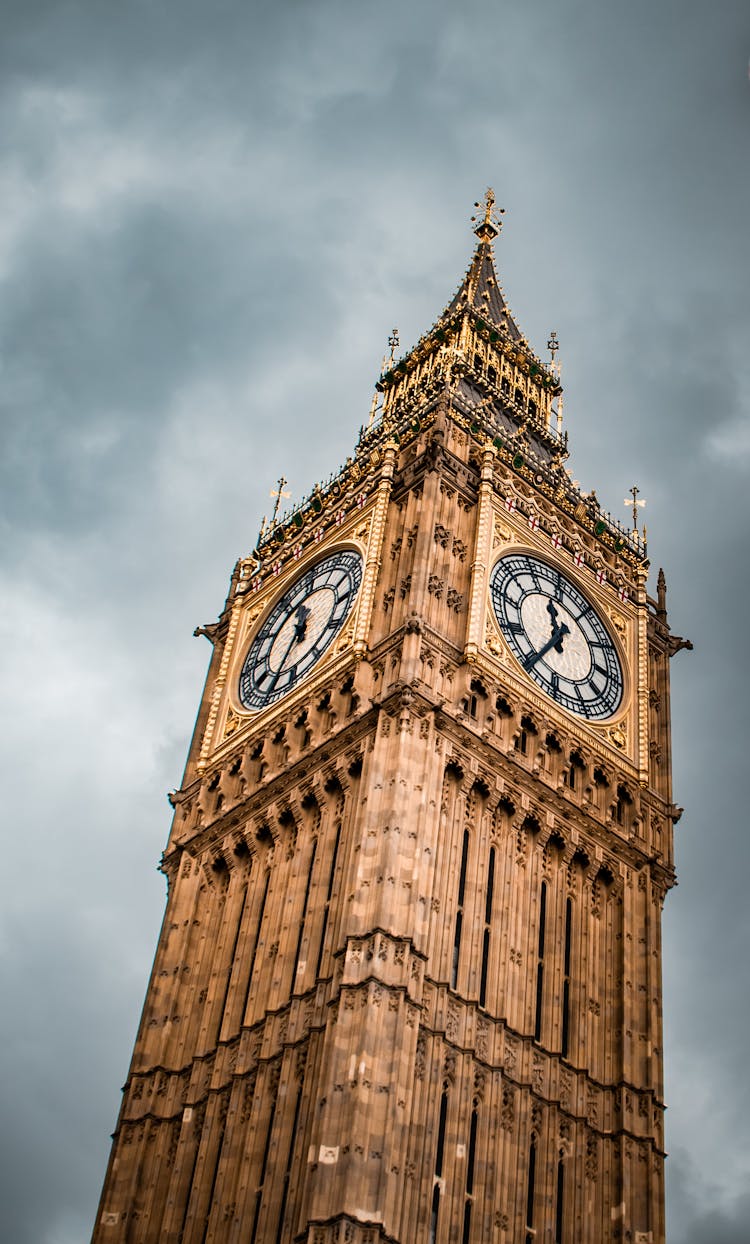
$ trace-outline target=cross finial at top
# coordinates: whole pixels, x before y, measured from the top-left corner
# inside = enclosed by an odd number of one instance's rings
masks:
[[[282,499],[289,498],[291,494],[285,490],[285,486],[288,482],[282,474],[278,482],[277,489],[270,492],[270,497],[275,500],[274,508],[271,523],[271,529],[276,526],[279,508]]]
[[[476,226],[474,231],[482,241],[490,241],[498,235],[502,226],[502,222],[500,218],[504,213],[505,209],[501,208],[495,211],[495,195],[492,188],[488,187],[482,204],[477,201],[474,205],[477,210],[484,208],[484,217]],[[472,216],[472,224],[478,220],[478,216]]]
[[[645,499],[639,499],[640,489],[635,485],[629,490],[632,499],[626,498],[623,503],[627,506],[632,507],[633,521],[634,531],[638,532],[638,509],[645,507],[646,503]]]

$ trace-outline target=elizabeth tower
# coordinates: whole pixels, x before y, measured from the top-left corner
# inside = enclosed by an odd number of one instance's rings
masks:
[[[669,658],[685,642],[669,634],[663,574],[651,599],[643,537],[613,520],[571,480],[561,426],[559,368],[540,360],[517,327],[498,283],[492,250],[499,225],[488,191],[468,272],[448,307],[409,353],[397,358],[395,334],[357,450],[332,479],[265,529],[253,554],[237,563],[219,621],[202,628],[214,651],[163,864],[169,897],[94,1232],[95,1244],[535,1244],[664,1243],[660,924],[663,899],[673,882]]]

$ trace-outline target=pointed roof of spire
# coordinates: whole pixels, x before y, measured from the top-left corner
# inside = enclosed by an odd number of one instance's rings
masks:
[[[487,189],[483,206],[476,202],[475,207],[484,207],[484,215],[474,229],[479,241],[466,274],[458,290],[441,318],[451,315],[455,311],[469,307],[481,317],[491,322],[513,341],[526,341],[508,309],[495,268],[493,242],[502,227],[501,216],[504,210],[494,211],[495,198],[494,191]]]

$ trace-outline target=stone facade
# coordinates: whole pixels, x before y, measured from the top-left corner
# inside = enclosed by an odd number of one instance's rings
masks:
[[[664,1242],[660,921],[663,898],[673,882],[669,658],[685,642],[669,635],[662,575],[655,601],[646,594],[646,549],[578,492],[565,470],[566,442],[555,422],[556,373],[535,357],[510,316],[495,275],[491,246],[497,230],[489,201],[471,268],[452,303],[415,349],[381,376],[382,405],[339,475],[267,532],[254,555],[236,566],[220,620],[204,629],[214,653],[163,865],[168,881],[167,907],[94,1232],[94,1242],[201,1244],[405,1244]],[[606,621],[624,668],[625,694],[613,718],[594,723],[563,710],[530,679],[507,645],[488,602],[489,575],[500,554],[519,548],[563,567]],[[237,682],[249,645],[269,610],[306,567],[340,548],[360,551],[364,576],[353,609],[327,652],[291,692],[257,713],[243,708]]]

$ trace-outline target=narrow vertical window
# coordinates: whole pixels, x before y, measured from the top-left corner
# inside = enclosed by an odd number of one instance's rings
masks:
[[[473,1109],[471,1117],[470,1134],[466,1178],[466,1193],[463,1228],[463,1244],[470,1244],[471,1230],[471,1220],[473,1200],[474,1178],[478,1116],[477,1110]]]
[[[447,1093],[444,1089],[441,1099],[436,1150],[434,1178],[429,1235],[429,1244],[435,1244],[436,1239],[440,1199],[440,1179],[442,1175],[448,1103]]]
[[[562,1020],[561,1053],[563,1057],[567,1057],[569,1050],[570,996],[571,941],[572,937],[572,902],[569,896],[566,901],[565,928],[564,963],[562,1009]]]
[[[490,943],[490,930],[492,915],[495,861],[495,849],[491,848],[489,854],[487,884],[485,903],[485,927],[483,937],[483,943],[479,1003],[482,1007],[486,1005],[487,983]]]
[[[338,824],[332,853],[326,899],[324,908],[315,976],[318,978],[321,968],[330,909],[331,898],[334,884],[336,866],[342,825]]]
[[[459,907],[462,907],[464,902],[469,842],[469,833],[465,830],[463,835],[462,856],[460,875],[459,879],[458,902]]]
[[[471,1118],[469,1148],[466,1181],[466,1190],[467,1196],[473,1195],[477,1131],[478,1125],[478,1112],[474,1108]]]
[[[295,1110],[283,1182],[281,1201],[279,1212],[276,1244],[280,1244],[282,1237],[290,1178],[301,1104],[302,1090],[301,1086],[297,1090]]]
[[[265,875],[264,887],[257,920],[256,932],[250,964],[249,968],[243,1008],[240,1018],[240,1024],[244,1022],[252,984],[254,968],[259,944],[270,880],[270,872],[267,871]]]
[[[536,982],[536,994],[534,1040],[540,1040],[541,1034],[543,991],[546,911],[547,887],[546,882],[542,882],[540,896],[538,942]]]
[[[308,870],[306,886],[302,911],[300,917],[300,923],[297,944],[294,961],[294,967],[292,979],[292,985],[293,991],[295,986],[296,978],[301,966],[299,958],[303,939],[314,865],[316,856],[317,844],[317,840],[313,840]]]
[[[554,1244],[563,1244],[564,1202],[564,1193],[565,1171],[564,1162],[562,1157],[559,1158],[557,1169],[556,1208],[555,1215],[555,1231]]]
[[[440,1188],[438,1183],[435,1183],[433,1191],[430,1222],[429,1237],[429,1244],[435,1244],[437,1236],[437,1229],[440,1199]]]
[[[464,831],[463,839],[461,867],[459,881],[456,922],[454,936],[451,975],[451,988],[456,988],[457,982],[463,919],[463,911],[468,857],[469,837],[468,831]]]
[[[532,1140],[529,1152],[526,1216],[526,1239],[525,1244],[534,1244],[535,1234],[533,1222],[534,1212],[535,1180],[536,1150],[536,1143]]]
[[[451,982],[451,988],[455,989],[457,984],[458,970],[462,929],[462,912],[458,911],[456,919],[453,950],[452,957]]]
[[[465,1204],[462,1244],[470,1244],[471,1221],[472,1201],[468,1199]]]
[[[253,1221],[250,1238],[250,1244],[255,1244],[261,1205],[263,1197],[264,1186],[269,1153],[275,1118],[276,1108],[276,1098],[274,1098],[271,1107],[268,1123],[261,1169],[256,1194],[256,1200]]]
[[[201,1244],[206,1244],[211,1213],[213,1205],[226,1132],[226,1116],[228,1105],[228,1091],[223,1089],[222,1094],[223,1099],[219,1114],[219,1137],[213,1164],[213,1173],[209,1192],[206,1202],[204,1225],[201,1237]]]
[[[225,985],[221,1005],[218,1011],[218,1027],[220,1033],[224,1017],[232,976],[232,972],[236,957],[236,952],[243,921],[247,898],[248,884],[246,879],[243,889],[241,904],[235,928],[231,952],[227,964]]]
[[[485,910],[485,922],[488,926],[491,922],[494,884],[495,856],[495,849],[491,848],[489,853],[488,870]]]
[[[442,1173],[443,1160],[447,1115],[448,1099],[446,1091],[442,1094],[440,1111],[435,1166],[435,1174],[437,1178],[441,1177]]]
[[[480,1007],[485,1007],[486,1003],[487,983],[488,967],[490,943],[490,933],[489,929],[485,928],[483,936],[483,943],[481,973],[480,986],[479,1003]]]

